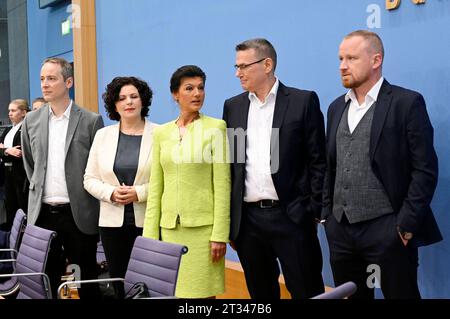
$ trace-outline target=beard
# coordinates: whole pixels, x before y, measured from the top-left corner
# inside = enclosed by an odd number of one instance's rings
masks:
[[[348,89],[351,89],[359,87],[360,85],[364,83],[364,81],[360,80],[356,80],[353,76],[349,75],[345,76],[341,76],[341,81],[343,86]]]

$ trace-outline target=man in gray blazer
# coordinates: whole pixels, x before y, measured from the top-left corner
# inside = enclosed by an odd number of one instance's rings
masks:
[[[22,123],[22,146],[24,166],[30,183],[29,190],[28,223],[56,231],[58,235],[53,241],[45,272],[49,275],[52,291],[56,292],[67,261],[80,267],[81,279],[93,279],[97,277],[96,251],[98,236],[99,201],[86,192],[83,186],[83,177],[91,145],[97,130],[103,127],[103,121],[100,115],[85,110],[74,104],[69,95],[69,91],[73,84],[73,70],[71,64],[60,58],[49,58],[43,62],[40,76],[42,93],[48,103],[40,109],[29,114]],[[98,285],[87,285],[79,291],[81,298],[98,297]]]

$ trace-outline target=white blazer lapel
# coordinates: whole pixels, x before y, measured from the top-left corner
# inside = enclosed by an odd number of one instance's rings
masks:
[[[135,179],[134,184],[142,184],[142,174],[145,172],[146,166],[151,158],[152,143],[153,137],[152,130],[153,132],[153,124],[149,121],[145,119],[145,124],[143,136],[141,142],[138,167]]]
[[[118,145],[119,136],[120,128],[120,124],[116,124],[108,128],[108,134],[105,134],[104,147],[102,147],[105,152],[104,157],[105,162],[104,163],[104,168],[106,172],[111,172],[112,178],[111,182],[116,182],[112,185],[119,185],[119,182],[114,172],[114,164],[116,156]]]

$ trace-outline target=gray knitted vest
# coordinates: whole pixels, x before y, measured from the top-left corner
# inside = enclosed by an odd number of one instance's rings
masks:
[[[348,104],[339,124],[336,137],[336,150],[337,154],[336,177],[333,202],[333,214],[340,223],[344,212],[350,224],[372,219],[393,212],[391,204],[381,183],[373,173],[370,163],[369,150],[371,129],[374,111],[376,104],[375,102],[366,113],[358,124],[353,133],[350,133],[348,122],[348,116],[349,104]]]

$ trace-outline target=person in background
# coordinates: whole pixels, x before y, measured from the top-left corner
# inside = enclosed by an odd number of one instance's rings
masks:
[[[285,86],[275,75],[278,54],[267,39],[252,39],[236,45],[236,74],[245,92],[226,100],[224,104],[223,117],[229,129],[229,140],[233,148],[232,171],[231,232],[232,247],[236,249],[243,268],[250,297],[258,299],[280,299],[280,289],[278,281],[280,273],[278,261],[281,265],[287,288],[293,298],[309,298],[324,292],[324,286],[321,274],[322,268],[322,257],[317,232],[316,219],[320,218],[325,162],[325,146],[324,123],[317,93]],[[245,137],[239,132],[247,132]]]
[[[81,280],[97,279],[97,263],[96,256],[98,237],[99,202],[83,188],[83,178],[91,145],[97,130],[103,127],[103,121],[101,116],[77,106],[70,98],[69,91],[73,84],[73,70],[71,64],[62,58],[48,58],[43,62],[40,75],[41,89],[47,104],[26,116],[22,125],[22,154],[26,173],[29,181],[28,217],[27,222],[57,232],[57,237],[53,239],[45,270],[49,276],[53,295],[56,299],[56,291],[66,268],[66,263],[78,265],[81,271]],[[79,290],[80,299],[100,297],[98,284],[85,284]]]
[[[40,97],[35,98],[32,102],[32,109],[33,111],[38,109],[43,106],[46,102],[44,98]]]
[[[28,196],[28,182],[23,165],[21,145],[21,132],[23,120],[29,110],[27,101],[23,99],[17,99],[10,102],[8,107],[9,113],[9,118],[13,126],[5,130],[0,138],[0,159],[2,160],[5,170],[5,196],[6,222],[0,226],[1,230],[8,231],[11,229],[16,212],[19,208],[27,212]]]
[[[323,219],[330,251],[330,262],[336,286],[352,280],[357,286],[357,292],[349,298],[364,299],[373,299],[375,282],[367,277],[374,274],[386,299],[399,298],[421,298],[417,283],[418,247],[441,241],[442,237],[430,207],[438,176],[438,163],[433,144],[433,131],[422,95],[416,92],[392,85],[382,76],[382,66],[384,58],[383,42],[375,32],[357,30],[345,36],[339,47],[340,70],[342,83],[349,91],[332,102],[328,110],[327,133],[327,170],[324,184]]]
[[[100,201],[100,215],[99,219],[100,235],[109,269],[110,276],[124,278],[134,242],[137,236],[142,235],[142,231],[148,191],[148,183],[150,176],[150,171],[153,131],[156,125],[146,119],[152,100],[152,92],[147,83],[135,77],[116,77],[107,86],[103,97],[106,111],[110,119],[119,123],[101,129],[97,132],[92,145],[84,177],[84,187],[89,193]],[[123,299],[125,295],[123,283],[114,283],[117,298]]]
[[[199,67],[192,65],[181,66],[174,72],[170,81],[170,91],[180,110],[179,118],[154,129],[153,156],[148,199],[144,225],[144,236],[169,242],[179,243],[188,247],[188,253],[182,256],[175,295],[180,298],[204,298],[213,297],[224,292],[225,287],[224,276],[224,257],[229,235],[230,171],[227,152],[226,126],[224,121],[207,116],[200,113],[205,97],[205,85],[206,75]]]

